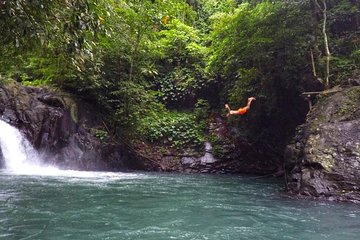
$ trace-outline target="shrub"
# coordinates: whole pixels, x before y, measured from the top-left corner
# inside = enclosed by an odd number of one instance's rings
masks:
[[[169,112],[164,112],[154,116],[150,116],[143,118],[139,125],[139,131],[142,136],[151,142],[158,142],[179,149],[179,148],[190,147],[199,148],[203,146],[204,138],[203,133],[199,124],[197,124],[195,116],[189,113]]]
[[[94,128],[91,128],[90,131],[94,137],[98,138],[101,141],[106,141],[109,137],[108,133],[106,131]]]
[[[198,99],[198,100],[195,105],[194,112],[194,114],[198,123],[203,131],[206,131],[208,126],[208,120],[210,112],[210,107],[209,102],[203,99]]]

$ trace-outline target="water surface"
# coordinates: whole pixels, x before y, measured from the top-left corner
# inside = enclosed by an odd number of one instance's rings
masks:
[[[235,176],[191,175],[143,173],[103,173],[67,171],[56,175],[17,175],[2,171],[0,175],[0,239],[8,240],[17,239],[52,239],[56,240],[95,239],[163,240],[176,239],[193,240],[249,239],[253,240],[306,239],[352,240],[360,237],[360,209],[358,205],[325,202],[301,201],[286,198],[281,195],[282,186],[281,182],[274,180]]]

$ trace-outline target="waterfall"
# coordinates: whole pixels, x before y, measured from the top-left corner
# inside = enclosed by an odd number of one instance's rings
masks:
[[[99,174],[92,172],[88,172],[69,170],[61,170],[55,166],[48,165],[44,163],[43,158],[33,147],[31,144],[23,135],[19,130],[0,119],[0,165],[4,165],[5,169],[0,172],[19,175],[30,175],[53,176],[62,176],[88,178],[97,178]]]
[[[6,171],[23,174],[35,174],[43,172],[45,170],[52,170],[57,169],[52,167],[45,167],[38,152],[34,149],[29,141],[23,136],[19,130],[5,122],[0,119],[0,147],[3,163]]]

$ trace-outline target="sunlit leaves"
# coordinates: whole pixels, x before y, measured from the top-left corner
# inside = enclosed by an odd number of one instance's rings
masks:
[[[1,45],[0,50],[3,55],[11,56],[12,61],[10,62],[5,59],[1,59],[0,71],[8,74],[14,77],[13,73],[20,70],[27,71],[30,81],[43,79],[45,84],[55,84],[61,86],[67,82],[67,78],[71,83],[76,79],[83,79],[86,74],[99,72],[98,62],[94,60],[95,49],[97,45],[96,40],[98,34],[102,34],[104,29],[97,13],[99,1],[95,2],[84,0],[74,0],[64,1],[60,0],[46,1],[27,1],[19,0],[11,1],[5,0],[1,2],[0,21],[0,25],[2,33],[0,40]],[[36,65],[28,63],[39,61]],[[38,73],[43,72],[42,76]],[[79,86],[85,86],[81,84]]]
[[[158,36],[159,40],[153,45],[157,47],[153,49],[155,59],[159,68],[159,77],[154,79],[154,83],[160,92],[160,99],[170,107],[175,108],[179,108],[183,107],[185,102],[189,105],[194,101],[197,91],[200,90],[203,86],[205,75],[204,68],[208,51],[207,48],[202,45],[201,36],[198,30],[176,19],[172,19],[166,26],[166,28],[159,32]]]
[[[200,45],[200,36],[197,30],[192,27],[185,24],[178,20],[174,19],[167,25],[167,29],[163,30],[159,33],[160,38],[158,42],[156,43],[158,46],[157,50],[161,58],[180,63],[185,63],[185,61],[199,61],[205,56],[206,52],[206,48]]]

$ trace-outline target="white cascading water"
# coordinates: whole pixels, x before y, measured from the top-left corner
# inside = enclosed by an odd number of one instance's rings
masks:
[[[0,119],[0,145],[4,161],[6,171],[14,173],[25,174],[34,174],[41,173],[45,170],[49,171],[57,170],[53,167],[45,167],[42,163],[41,159],[38,153],[32,146],[28,140],[23,136],[19,130],[5,122]]]
[[[28,140],[23,136],[19,130],[0,119],[0,149],[4,159],[5,167],[4,171],[11,174],[28,175],[62,176],[67,177],[97,179],[102,178],[107,180],[110,179],[117,179],[138,177],[138,174],[108,173],[67,170],[61,170],[54,166],[45,165],[44,162],[39,154],[32,146]]]

